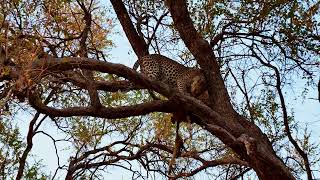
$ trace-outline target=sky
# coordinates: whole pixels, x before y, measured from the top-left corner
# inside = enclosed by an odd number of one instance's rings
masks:
[[[296,102],[292,100],[288,104],[294,106],[295,115],[296,119],[302,123],[299,125],[303,128],[305,124],[309,125],[312,132],[312,138],[314,142],[319,142],[320,134],[320,110],[320,103],[317,101],[308,98],[314,97],[318,97],[315,91],[308,94],[306,99],[304,103]],[[31,152],[35,157],[37,159],[42,159],[42,164],[47,166],[43,168],[48,172],[50,171],[53,173],[57,166],[57,159],[55,154],[55,150],[52,142],[49,138],[41,134],[37,134],[34,139],[34,146]],[[125,36],[121,29],[117,29],[122,33],[118,34],[115,34],[113,38],[112,38],[116,46],[109,52],[112,55],[110,60],[115,63],[120,63],[132,67],[136,59],[135,55],[133,53],[128,41]],[[118,168],[112,167],[106,175],[108,178],[115,180],[127,180],[131,179],[130,173],[125,170]],[[49,120],[48,120],[43,123],[41,128],[50,134],[53,134],[57,138],[63,139],[65,137],[63,135],[59,135],[55,128],[51,127],[55,125]],[[21,126],[22,134],[27,134],[28,126],[29,122],[32,117],[26,114],[22,114],[17,116]],[[68,151],[64,150],[63,152],[60,152],[60,156],[61,164],[67,161],[68,156]],[[64,143],[58,143],[58,147],[63,149]],[[33,157],[29,157],[28,161],[33,161]],[[58,179],[64,179],[63,175]]]
[[[320,104],[317,100],[308,99],[317,97],[316,91],[311,91],[307,96],[306,100],[302,103],[299,101],[294,101],[294,96],[287,104],[292,106],[295,113],[295,116],[298,121],[302,123],[299,125],[303,128],[305,124],[309,125],[310,129],[312,132],[312,140],[315,142],[319,142],[320,138],[320,110]],[[46,166],[44,167],[45,171],[53,173],[57,166],[57,159],[55,155],[55,151],[51,140],[47,137],[41,134],[37,134],[34,139],[34,146],[31,153],[36,156],[27,158],[29,162],[33,162],[33,159],[42,159],[42,163]],[[137,58],[134,54],[129,43],[119,25],[115,30],[119,31],[119,34],[114,34],[112,38],[111,38],[115,44],[115,47],[110,50],[109,54],[111,54],[111,62],[124,64],[130,67],[132,67]],[[130,174],[125,170],[118,168],[111,168],[106,175],[108,179],[119,180],[124,180],[131,179]],[[27,134],[28,127],[29,121],[33,117],[25,113],[23,113],[19,115],[18,114],[17,119],[21,128],[23,136]],[[63,140],[64,136],[59,134],[58,133],[55,128],[51,127],[55,125],[49,120],[44,122],[41,128],[50,134],[54,134],[55,137],[59,137]],[[68,156],[66,155],[68,151],[66,150],[60,153],[61,163],[62,164],[67,161]],[[300,84],[298,88],[303,88],[304,84]],[[62,148],[64,143],[57,144]],[[59,180],[60,179],[64,179],[64,176],[60,176]],[[320,176],[319,172],[316,177]]]

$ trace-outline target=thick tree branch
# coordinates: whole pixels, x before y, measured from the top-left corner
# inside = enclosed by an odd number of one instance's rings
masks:
[[[159,100],[130,106],[114,107],[105,107],[101,106],[100,108],[92,107],[73,107],[69,108],[59,109],[52,107],[47,106],[42,103],[40,98],[35,94],[29,93],[29,101],[30,105],[36,109],[41,113],[49,115],[53,117],[60,117],[83,116],[88,116],[106,118],[110,119],[123,118],[134,116],[145,115],[152,112],[165,112],[170,113],[174,111],[174,106],[172,101],[165,101]]]
[[[280,159],[275,154],[269,141],[259,128],[242,117],[235,112],[230,102],[230,99],[220,73],[218,63],[212,50],[208,42],[203,39],[196,30],[189,15],[185,0],[167,0],[166,2],[173,19],[175,25],[182,39],[188,48],[195,57],[203,70],[208,84],[208,89],[210,100],[212,110],[213,109],[223,116],[228,120],[228,125],[233,124],[230,129],[226,129],[229,133],[238,138],[244,134],[249,138],[253,137],[256,143],[257,141],[255,152],[250,154],[247,154],[248,149],[244,148],[244,142],[239,141],[243,146],[237,146],[230,144],[226,141],[225,136],[216,136],[243,158],[253,167],[260,179],[277,179],[280,177],[283,179],[294,179],[294,178]],[[213,131],[213,129],[206,129],[210,132],[216,135]],[[277,166],[276,170],[270,168],[270,163],[273,167]],[[247,142],[247,147],[249,147]]]
[[[122,1],[120,0],[111,0],[112,5],[116,13],[119,20],[126,35],[135,53],[138,57],[138,58],[146,55],[149,54],[147,45],[143,38],[144,37],[139,36],[135,28],[134,27],[132,22],[124,5]]]
[[[98,80],[94,81],[94,86],[95,86],[97,90],[101,90],[111,92],[123,91],[136,90],[143,89],[144,87],[137,85],[133,85],[133,84],[126,80],[121,80],[115,81],[117,80],[111,81],[103,81],[101,80],[97,81]],[[77,86],[82,88],[85,89],[89,86],[87,80],[79,75],[79,74],[73,71],[69,72],[62,73],[66,76],[57,76],[57,78],[61,81],[66,82],[70,82]]]
[[[204,72],[208,85],[208,89],[210,100],[211,107],[220,113],[224,114],[230,117],[234,116],[234,112],[228,94],[224,85],[224,82],[221,76],[218,63],[214,54],[208,42],[202,38],[195,28],[188,12],[185,0],[179,0],[175,1],[171,0],[166,1],[173,19],[175,27],[176,27],[182,39],[187,47],[197,60]]]
[[[42,73],[44,75],[52,73],[71,70],[76,68],[99,71],[101,72],[113,74],[124,77],[134,83],[139,84],[145,88],[154,90],[159,93],[160,93],[169,98],[169,102],[161,101],[156,101],[140,105],[115,108],[106,108],[102,107],[98,108],[90,107],[77,107],[62,109],[57,109],[50,107],[44,106],[36,94],[30,90],[29,97],[30,104],[35,108],[41,112],[53,116],[89,116],[109,118],[120,118],[145,114],[156,111],[163,112],[173,112],[178,110],[178,107],[197,116],[201,117],[196,123],[203,126],[206,129],[208,129],[219,137],[223,137],[225,143],[231,146],[238,146],[236,139],[232,134],[237,134],[244,133],[244,129],[231,123],[227,124],[227,120],[196,99],[182,94],[162,83],[158,82],[153,82],[143,75],[123,65],[106,62],[103,62],[92,59],[79,57],[81,58],[66,58],[62,59],[56,58],[41,59],[34,62],[30,71],[30,78],[36,77],[35,81],[39,81],[44,77],[38,75]],[[228,131],[234,132],[230,134]]]
[[[138,73],[134,70],[127,67],[121,64],[106,62],[101,61],[89,58],[77,57],[71,57],[67,58],[53,58],[41,59],[34,61],[30,67],[29,66],[28,72],[32,80],[36,82],[45,76],[51,73],[58,73],[71,70],[80,68],[81,69],[91,70],[100,72],[104,73],[115,74],[121,77],[123,77],[134,83],[139,85],[147,89],[151,89],[167,97],[171,97],[173,94],[172,90],[166,85],[162,83],[155,83],[150,80],[145,75]]]

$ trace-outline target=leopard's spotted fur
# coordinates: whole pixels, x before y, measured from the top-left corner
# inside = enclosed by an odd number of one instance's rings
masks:
[[[146,75],[153,80],[160,81],[168,85],[172,88],[174,88],[183,93],[190,94],[190,87],[195,77],[204,79],[204,77],[200,70],[200,69],[186,67],[171,59],[161,55],[157,54],[153,54],[142,57],[138,60],[134,66],[134,70],[140,65],[141,72]]]

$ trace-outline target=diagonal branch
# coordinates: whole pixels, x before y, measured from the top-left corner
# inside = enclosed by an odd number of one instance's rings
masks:
[[[294,179],[294,178],[283,162],[279,159],[272,148],[270,142],[257,126],[249,122],[235,111],[230,101],[230,97],[229,96],[220,72],[217,60],[208,42],[202,38],[200,34],[196,30],[191,19],[187,8],[187,4],[186,0],[167,0],[166,3],[172,16],[175,25],[182,39],[187,47],[197,60],[204,72],[208,85],[209,98],[210,102],[210,107],[227,119],[228,125],[227,131],[236,137],[240,137],[241,131],[245,134],[247,134],[254,139],[256,143],[256,152],[252,155],[245,153],[246,149],[243,143],[239,142],[241,146],[228,142],[225,138],[230,136],[224,136],[221,134],[216,134],[213,129],[207,129],[210,133],[214,134],[228,146],[234,150],[240,157],[248,161],[259,177],[261,179],[276,179],[275,177],[281,177],[284,179]],[[205,122],[209,124],[210,126],[210,122]]]
[[[16,180],[20,180],[23,176],[23,175],[25,168],[27,158],[33,146],[33,138],[35,135],[37,130],[40,126],[43,121],[47,118],[47,115],[43,116],[38,124],[36,126],[37,120],[38,120],[40,116],[40,112],[37,112],[34,116],[32,120],[30,122],[27,135],[27,143],[26,147],[21,156],[19,159],[19,165],[18,172],[16,176]],[[53,92],[51,91],[45,101],[44,104],[48,104],[53,95]]]
[[[88,58],[79,57],[77,58],[69,57],[71,58],[55,58],[41,59],[34,62],[28,76],[36,81],[40,81],[44,76],[38,75],[42,73],[44,75],[56,72],[66,71],[74,69],[82,69],[99,71],[104,73],[115,74],[125,78],[132,82],[148,89],[151,89],[169,98],[169,101],[155,101],[144,104],[132,106],[127,106],[116,108],[108,108],[102,107],[96,108],[92,107],[77,107],[62,109],[57,109],[43,105],[38,95],[31,90],[29,90],[29,100],[31,105],[42,113],[49,114],[53,116],[89,116],[109,118],[119,118],[146,114],[154,111],[165,112],[173,112],[181,109],[200,117],[200,118],[196,123],[209,130],[219,137],[223,137],[225,143],[232,146],[237,146],[235,137],[225,129],[234,129],[237,134],[244,133],[242,128],[231,123],[227,124],[227,120],[197,99],[182,94],[160,82],[154,82],[150,80],[145,76],[123,65],[108,62],[104,62]]]
[[[116,13],[119,20],[126,35],[135,53],[138,57],[142,57],[143,56],[149,54],[147,45],[143,38],[144,37],[139,36],[135,28],[134,27],[132,22],[124,5],[122,1],[120,0],[111,0],[112,5]]]
[[[289,123],[289,119],[287,110],[284,96],[282,92],[281,83],[281,76],[279,71],[278,68],[269,63],[265,62],[254,50],[253,47],[249,47],[252,52],[254,57],[258,59],[262,65],[263,65],[273,70],[275,74],[276,78],[276,89],[279,95],[281,107],[283,114],[283,122],[285,127],[285,131],[287,135],[289,140],[295,148],[299,154],[303,159],[307,174],[308,178],[308,180],[312,180],[312,172],[311,170],[309,161],[308,156],[299,145],[295,139],[294,139],[290,130]]]
[[[185,177],[189,177],[193,176],[198,173],[208,168],[217,166],[221,165],[236,164],[245,166],[249,166],[247,162],[241,160],[235,157],[229,156],[230,157],[226,157],[219,159],[212,160],[210,161],[206,161],[202,163],[202,165],[195,169],[190,172],[186,173],[180,173],[177,175],[170,178],[173,180]]]
[[[66,58],[45,58],[34,61],[27,71],[29,72],[28,76],[35,82],[40,80],[47,75],[51,73],[62,73],[60,72],[76,69],[80,69],[91,70],[100,72],[104,73],[115,74],[121,77],[123,77],[136,84],[140,85],[145,88],[154,90],[159,93],[167,97],[171,97],[173,95],[172,90],[166,85],[162,83],[156,83],[150,80],[144,75],[139,73],[132,69],[131,69],[124,65],[115,63],[105,62],[89,58],[79,57],[70,57]]]
[[[175,25],[182,39],[187,47],[197,60],[204,72],[205,77],[207,81],[209,95],[210,101],[210,107],[218,111],[219,113],[224,114],[230,117],[235,115],[228,94],[224,85],[224,82],[221,76],[218,63],[209,43],[205,40],[201,36],[196,30],[192,21],[189,14],[185,0],[175,0],[177,1],[170,0],[166,0],[167,4]]]

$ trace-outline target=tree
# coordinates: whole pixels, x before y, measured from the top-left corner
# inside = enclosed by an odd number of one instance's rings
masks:
[[[148,178],[153,173],[164,178],[174,179],[192,177],[207,170],[207,175],[217,178],[236,179],[245,175],[256,176],[260,179],[290,179],[301,178],[305,173],[309,180],[314,178],[315,167],[319,165],[318,146],[312,142],[310,132],[307,128],[301,131],[293,113],[288,111],[291,95],[285,93],[298,78],[306,84],[303,92],[293,89],[294,93],[305,93],[316,90],[319,71],[319,2],[275,1],[254,2],[250,1],[236,2],[212,1],[187,1],[182,0],[152,1],[111,0],[111,5],[135,54],[139,57],[152,53],[166,54],[188,66],[195,65],[201,69],[205,77],[208,96],[205,102],[177,91],[160,82],[152,81],[144,75],[121,64],[110,63],[105,49],[112,48],[112,41],[108,38],[112,31],[114,19],[107,17],[102,4],[93,0],[79,1],[56,0],[58,1],[5,1],[1,6],[1,51],[0,55],[1,105],[1,119],[9,119],[15,116],[17,112],[28,111],[33,114],[24,145],[19,136],[19,130],[12,129],[13,121],[1,121],[1,144],[8,152],[13,152],[17,155],[13,158],[0,153],[2,177],[9,177],[11,173],[16,179],[48,177],[55,178],[63,172],[66,179],[89,178],[102,178],[109,167],[117,166],[132,172],[132,178]],[[42,173],[39,163],[32,165],[27,160],[34,143],[34,137],[39,134],[45,135],[54,143],[59,162],[58,143],[64,141],[72,151],[68,164],[59,165],[53,175]],[[50,121],[57,130],[65,135],[66,139],[60,140],[40,127],[44,121]],[[190,122],[181,123],[179,128],[171,122],[171,115],[178,112],[192,116]],[[151,99],[143,89],[152,90],[158,93],[159,99]],[[139,170],[139,166],[143,167],[143,171]]]

